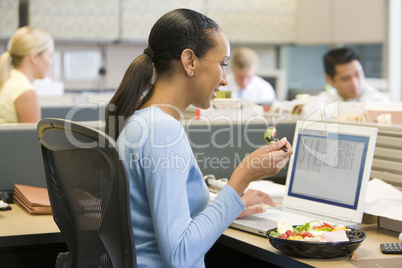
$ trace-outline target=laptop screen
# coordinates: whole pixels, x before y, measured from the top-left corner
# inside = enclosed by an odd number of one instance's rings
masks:
[[[294,153],[290,163],[287,181],[287,194],[286,199],[296,206],[305,206],[306,210],[318,210],[317,212],[343,216],[349,214],[362,217],[365,194],[370,173],[377,133],[377,129],[367,127],[343,125],[336,123],[331,123],[299,121],[296,126],[293,147]]]
[[[295,149],[295,163],[290,180],[289,195],[307,199],[314,200],[330,204],[356,209],[359,197],[362,178],[367,152],[369,136],[354,136],[346,134],[331,133],[327,132],[304,131],[300,130],[298,136],[298,143]]]

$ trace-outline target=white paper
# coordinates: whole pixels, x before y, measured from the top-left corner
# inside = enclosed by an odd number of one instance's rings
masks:
[[[285,194],[285,185],[278,184],[271,181],[265,180],[261,180],[257,181],[252,181],[247,189],[259,190],[271,196],[272,197],[274,202],[277,203],[282,203],[284,194]]]
[[[250,183],[248,189],[259,190],[270,195],[270,196],[283,197],[285,193],[285,185],[278,184],[271,181],[263,180],[259,180],[261,181],[254,181]]]
[[[377,216],[385,217],[390,219],[402,221],[402,192],[391,185],[379,179],[375,178],[368,182],[368,188],[366,197],[365,208],[365,213]]]
[[[278,184],[271,181],[263,180],[259,180],[261,181],[254,181],[250,183],[248,188],[245,190],[251,189],[255,190],[259,190],[271,196],[272,197],[274,202],[277,203],[282,203],[283,197],[285,193],[285,185]],[[218,194],[212,193],[210,191],[210,201],[213,201],[217,195]]]
[[[38,79],[34,80],[33,85],[35,90],[36,90],[39,97],[60,97],[64,95],[64,85],[62,82],[58,81],[54,81],[47,77],[43,79]]]
[[[99,76],[99,71],[101,63],[101,56],[99,51],[72,51],[64,53],[64,79],[72,81],[87,81],[96,80]]]

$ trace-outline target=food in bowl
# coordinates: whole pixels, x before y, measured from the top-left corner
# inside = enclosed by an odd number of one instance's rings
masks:
[[[291,222],[280,220],[277,227],[266,232],[267,237],[271,245],[275,248],[290,256],[295,256],[307,258],[330,258],[349,255],[359,247],[366,237],[365,233],[359,230],[338,225],[334,226],[334,225],[327,226],[323,223],[319,221],[315,221],[309,222],[303,225],[292,226]],[[286,239],[282,234],[286,234],[288,232]],[[346,234],[347,239],[346,241],[343,233]]]
[[[348,231],[345,226],[341,225],[337,225],[333,226],[330,224],[325,222],[321,222],[317,220],[312,221],[305,224],[294,227],[291,222],[284,220],[277,220],[277,229],[269,233],[269,235],[283,239],[294,240],[299,240],[315,242],[333,242],[350,241],[345,231]]]

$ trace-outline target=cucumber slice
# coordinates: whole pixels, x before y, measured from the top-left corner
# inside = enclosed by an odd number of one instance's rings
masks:
[[[318,237],[322,235],[322,234],[326,232],[324,231],[309,231],[309,233],[311,233],[313,237]]]
[[[285,233],[288,230],[292,230],[293,232],[293,227],[291,222],[286,220],[277,220],[277,229],[279,234]]]
[[[315,226],[322,226],[322,223],[321,222],[317,220],[314,220],[310,222],[309,223],[310,228],[313,228]]]

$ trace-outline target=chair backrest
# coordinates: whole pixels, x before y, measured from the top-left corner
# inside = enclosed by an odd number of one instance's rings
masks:
[[[136,260],[134,238],[130,213],[129,192],[129,183],[126,166],[120,157],[113,140],[102,132],[64,119],[47,118],[40,121],[37,127],[46,177],[46,182],[54,219],[65,238],[69,253],[60,253],[55,267],[136,267]]]

